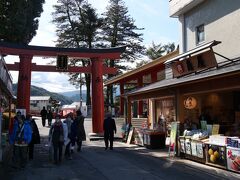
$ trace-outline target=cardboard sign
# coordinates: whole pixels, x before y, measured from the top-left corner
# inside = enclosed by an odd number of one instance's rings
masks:
[[[134,129],[132,128],[129,133],[128,136],[127,140],[127,144],[130,144],[133,136]]]
[[[207,121],[200,121],[201,123],[201,129],[205,131],[207,130]]]
[[[21,112],[21,115],[24,115],[26,118],[26,109],[16,109],[16,115],[17,113],[17,112]]]
[[[213,124],[212,129],[212,135],[214,135],[219,134],[219,130],[220,126],[219,124]]]

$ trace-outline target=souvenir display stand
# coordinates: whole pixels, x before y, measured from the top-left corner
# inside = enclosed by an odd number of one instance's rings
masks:
[[[143,138],[144,146],[151,149],[164,148],[165,148],[165,146],[166,136],[164,132],[161,132],[153,130],[144,130],[143,133]]]
[[[211,135],[209,138],[209,142],[204,143],[206,144],[205,154],[206,152],[206,164],[217,167],[224,169],[228,168],[227,167],[226,152],[226,146],[227,136],[219,135]]]
[[[240,173],[240,139],[237,137],[228,137],[227,140],[226,159],[227,157],[227,168],[228,170]]]
[[[179,140],[180,148],[180,154],[181,156],[186,158],[197,162],[204,163],[206,162],[205,151],[205,147],[204,140],[194,139],[193,140],[191,136],[181,136],[177,139]]]

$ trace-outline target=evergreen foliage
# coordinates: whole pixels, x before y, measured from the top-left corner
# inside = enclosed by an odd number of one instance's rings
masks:
[[[128,10],[123,0],[109,0],[109,4],[107,7],[107,11],[103,14],[104,18],[104,24],[103,22],[102,32],[103,44],[108,47],[127,46],[126,51],[122,55],[120,60],[114,61],[106,61],[106,65],[109,67],[114,67],[118,68],[120,74],[124,70],[128,70],[131,68],[126,63],[132,63],[138,58],[142,56],[145,52],[145,47],[141,44],[143,40],[143,34],[138,32],[144,29],[142,28],[138,28],[135,24],[134,19],[129,15]],[[112,85],[107,87],[106,102],[109,105],[113,105],[113,89]],[[112,75],[108,75],[108,79],[112,77]]]
[[[43,11],[43,7],[42,7],[45,0],[1,0],[0,3],[0,40],[3,41],[12,42],[17,43],[28,44],[36,34],[36,30],[38,29],[38,25],[39,23],[38,19]]]
[[[97,15],[96,12],[86,0],[58,0],[58,4],[54,6],[55,11],[53,14],[53,21],[57,26],[57,37],[58,35],[57,44],[58,47],[84,48],[93,48],[98,46],[99,32],[99,28],[101,27],[102,21]],[[72,84],[78,87],[85,83],[87,90],[87,102],[86,100],[87,106],[91,104],[90,94],[90,90],[91,76],[85,73],[83,78],[79,73],[69,73],[69,79]],[[70,65],[75,66],[86,66],[90,65],[90,59],[73,59],[70,61]]]

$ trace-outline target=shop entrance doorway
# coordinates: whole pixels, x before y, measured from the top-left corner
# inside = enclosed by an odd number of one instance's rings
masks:
[[[32,46],[8,43],[4,42],[0,42],[0,55],[18,55],[21,62],[10,65],[10,64],[7,65],[9,70],[19,71],[18,79],[17,100],[17,108],[26,109],[27,114],[30,109],[30,98],[31,76],[31,71],[57,72],[67,72],[90,73],[92,76],[92,131],[95,133],[102,133],[103,131],[104,107],[103,84],[103,74],[115,74],[118,69],[106,67],[102,64],[104,59],[108,59],[112,60],[119,59],[121,54],[125,51],[125,47],[112,48],[106,49],[98,49],[76,48],[60,48],[54,47],[36,46]],[[56,57],[60,55],[75,58],[90,59],[92,65],[85,67],[69,67],[63,71],[56,69],[56,66],[38,65],[32,63],[33,56],[48,57]]]

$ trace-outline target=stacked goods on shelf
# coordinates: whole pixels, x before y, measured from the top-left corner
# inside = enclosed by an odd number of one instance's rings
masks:
[[[240,173],[240,138],[236,137],[228,137],[227,140],[227,150],[226,154],[227,160],[227,166],[228,170],[234,171]]]
[[[206,164],[207,164],[218,167],[225,169],[226,169],[227,162],[226,159],[226,148],[227,136],[219,135],[212,135],[209,137],[209,141],[210,142],[206,143]]]
[[[180,150],[181,155],[187,158],[198,162],[205,163],[206,160],[204,150],[205,147],[204,142],[208,137],[208,133],[207,131],[199,130],[195,130],[189,131],[185,130],[182,137],[181,135],[179,138]]]

